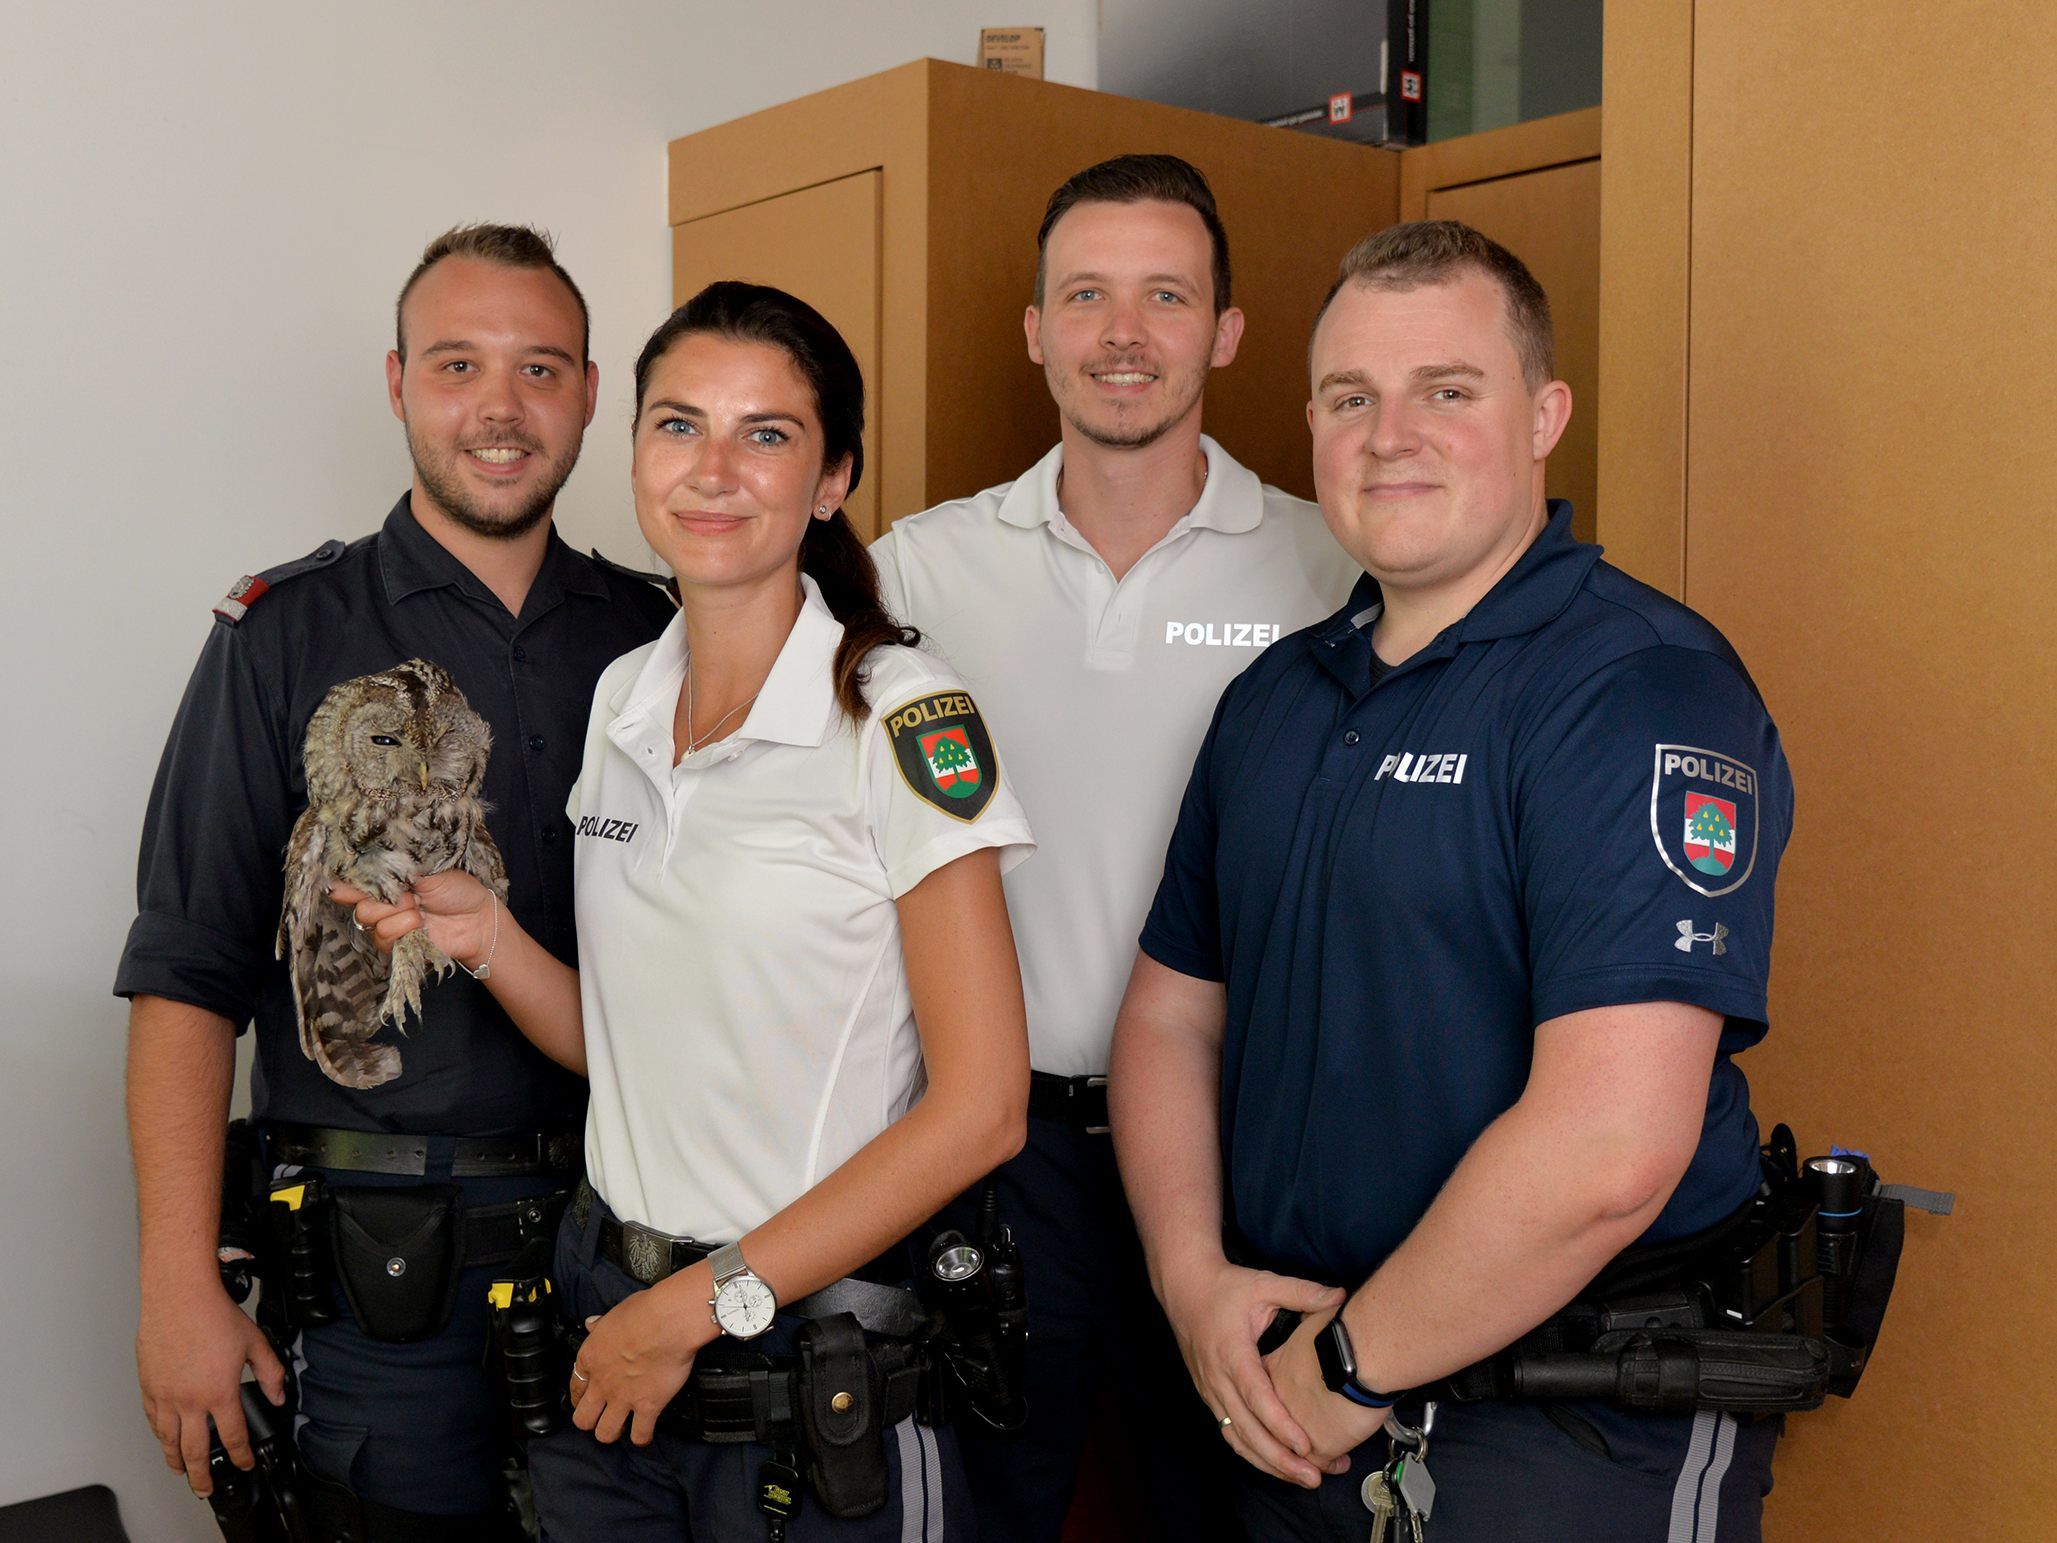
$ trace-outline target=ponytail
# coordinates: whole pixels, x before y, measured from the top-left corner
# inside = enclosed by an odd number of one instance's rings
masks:
[[[853,723],[864,723],[870,712],[863,692],[866,676],[864,662],[874,648],[890,645],[917,646],[921,633],[893,619],[883,605],[876,567],[846,514],[840,508],[826,520],[810,520],[799,554],[801,570],[815,581],[828,608],[845,629],[830,671],[837,702]]]

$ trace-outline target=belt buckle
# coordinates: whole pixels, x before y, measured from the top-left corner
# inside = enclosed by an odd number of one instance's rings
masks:
[[[1098,1091],[1104,1092],[1108,1085],[1109,1079],[1107,1075],[1086,1075],[1073,1085],[1083,1092]],[[1088,1125],[1081,1127],[1085,1134],[1111,1134],[1111,1123],[1100,1125]]]

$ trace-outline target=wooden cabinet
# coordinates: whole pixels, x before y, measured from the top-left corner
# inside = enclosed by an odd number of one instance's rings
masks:
[[[1399,217],[1399,155],[1138,101],[924,59],[674,141],[668,151],[676,301],[718,276],[761,279],[802,295],[842,328],[864,368],[871,402],[866,483],[850,511],[868,536],[899,515],[1015,477],[1055,442],[1058,423],[1041,372],[1027,360],[1020,320],[1032,297],[1036,230],[1048,195],[1073,171],[1125,151],[1170,151],[1191,160],[1209,176],[1232,242],[1234,298],[1249,318],[1238,360],[1211,379],[1206,410],[1209,429],[1268,481],[1311,496],[1304,404],[1307,331],[1342,253],[1359,238]]]

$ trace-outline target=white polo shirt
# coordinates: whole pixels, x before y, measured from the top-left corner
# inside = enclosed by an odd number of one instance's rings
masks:
[[[1034,849],[1028,822],[1000,770],[976,707],[953,671],[919,650],[893,646],[869,655],[868,721],[853,727],[834,700],[830,669],[843,629],[804,577],[805,603],[759,695],[737,733],[673,764],[673,718],[688,656],[682,615],[654,642],[617,660],[599,679],[579,778],[566,808],[576,831],[575,873],[584,1029],[592,1089],[585,1150],[591,1182],[621,1217],[714,1243],[735,1240],[805,1192],[908,1110],[925,1084],[895,901],[937,868],[977,848],[999,847],[1004,869]]]
[[[1268,486],[1203,435],[1208,474],[1200,500],[1120,581],[1057,507],[1060,446],[1016,481],[900,520],[872,546],[890,610],[923,631],[926,643],[965,675],[1007,752],[1009,778],[1038,827],[1039,859],[1007,877],[1006,892],[1023,968],[1033,1065],[1060,1076],[1106,1072],[1112,1028],[1192,763],[1221,692],[1268,644],[1338,609],[1361,574],[1331,539],[1316,506]]]

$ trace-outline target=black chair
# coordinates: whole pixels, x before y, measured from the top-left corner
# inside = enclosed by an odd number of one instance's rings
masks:
[[[129,1543],[113,1491],[104,1485],[93,1485],[0,1508],[0,1543]]]

